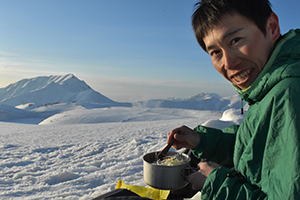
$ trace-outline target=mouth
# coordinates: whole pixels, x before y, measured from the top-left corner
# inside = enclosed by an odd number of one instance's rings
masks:
[[[252,69],[248,69],[244,71],[233,76],[232,75],[232,79],[236,80],[234,81],[240,84],[246,82],[249,77],[249,76],[252,71]]]

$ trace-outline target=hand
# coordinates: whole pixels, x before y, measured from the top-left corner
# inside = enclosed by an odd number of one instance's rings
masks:
[[[184,147],[188,149],[194,149],[199,145],[200,141],[200,135],[196,131],[191,129],[186,126],[181,126],[181,127],[174,129],[170,132],[168,134],[168,145],[174,137],[175,141],[173,142],[175,143],[171,146],[176,150],[180,149]]]
[[[187,179],[192,185],[193,190],[197,191],[201,191],[206,180],[208,176],[211,172],[212,170],[221,166],[221,165],[218,164],[210,161],[208,162],[201,162],[197,165],[201,168],[200,169],[198,172],[193,173],[187,177]]]

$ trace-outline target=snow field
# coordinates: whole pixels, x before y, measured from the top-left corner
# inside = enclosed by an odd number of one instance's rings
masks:
[[[203,115],[196,118],[179,119],[152,121],[136,121],[123,123],[117,122],[92,124],[50,125],[41,126],[0,122],[0,127],[1,131],[0,136],[0,169],[1,173],[0,180],[0,199],[91,199],[109,191],[113,190],[116,184],[119,179],[123,180],[126,184],[146,186],[143,180],[143,163],[142,156],[147,153],[160,150],[165,146],[167,138],[165,134],[174,128],[184,124],[193,127],[204,122],[212,117],[221,118],[221,112],[203,112]]]

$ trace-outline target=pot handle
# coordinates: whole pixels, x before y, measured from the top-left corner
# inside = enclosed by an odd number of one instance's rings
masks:
[[[201,168],[197,167],[192,167],[188,166],[190,167],[186,167],[182,169],[182,178],[183,176],[185,180],[187,177],[188,176],[192,174],[192,173],[199,172],[197,171]]]

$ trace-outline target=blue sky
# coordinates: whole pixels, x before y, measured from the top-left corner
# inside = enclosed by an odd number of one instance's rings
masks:
[[[4,87],[21,79],[47,75],[60,75],[72,73],[84,81],[97,91],[116,101],[132,101],[172,97],[188,97],[203,92],[214,92],[224,96],[235,94],[229,82],[216,72],[211,63],[209,56],[201,50],[194,37],[190,21],[194,6],[197,0],[125,0],[2,0],[0,10],[0,72],[0,87]],[[276,0],[271,0],[274,10],[279,16],[282,33],[286,32],[291,28],[299,28],[299,13],[300,4],[299,0],[286,1]]]

